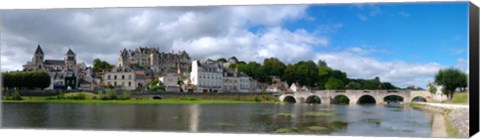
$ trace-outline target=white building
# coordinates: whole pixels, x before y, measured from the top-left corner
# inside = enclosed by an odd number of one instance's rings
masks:
[[[123,89],[129,90],[133,90],[137,88],[139,85],[136,80],[135,75],[135,71],[127,67],[115,67],[110,71],[105,73],[104,77],[103,75],[104,82],[106,85],[110,85],[115,87],[119,87]]]
[[[192,70],[190,74],[190,78],[189,83],[196,87],[192,90],[195,92],[256,92],[256,81],[251,77],[242,72],[235,71],[225,67],[222,63],[214,61],[209,61],[201,62],[196,60],[192,62]]]
[[[178,74],[172,73],[166,73],[165,75],[160,77],[159,80],[161,82],[165,85],[165,91],[168,92],[180,92],[180,85],[179,87],[178,83],[180,76]]]
[[[242,72],[238,72],[237,68],[235,71],[234,71],[230,69],[226,68],[223,70],[224,72],[223,76],[224,80],[224,88],[223,88],[225,92],[255,92],[256,81],[255,80],[244,73]]]
[[[192,91],[197,92],[223,92],[222,87],[223,89],[223,74],[222,76],[223,71],[222,64],[218,62],[209,61],[203,62],[197,61],[199,60],[196,60],[192,61],[192,70],[190,76],[190,78],[191,84],[195,86],[194,90]]]
[[[443,90],[443,86],[434,84],[432,84],[432,86],[428,86],[428,90],[430,90],[431,87],[437,88],[436,89],[436,91],[433,95],[432,100],[437,101],[443,101],[448,100],[448,99],[447,95],[444,94],[442,90]]]

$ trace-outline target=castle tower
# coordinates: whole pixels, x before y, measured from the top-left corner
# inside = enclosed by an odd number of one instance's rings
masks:
[[[124,49],[120,51],[120,55],[118,59],[118,63],[119,67],[126,67],[130,66],[129,58],[130,54],[129,53],[126,49],[125,47]]]
[[[38,45],[33,57],[32,58],[33,65],[35,66],[34,69],[41,69],[43,68],[44,56],[43,50],[41,49],[40,45]]]
[[[73,69],[75,67],[76,63],[76,55],[70,48],[65,55],[64,58],[66,68],[71,69]]]

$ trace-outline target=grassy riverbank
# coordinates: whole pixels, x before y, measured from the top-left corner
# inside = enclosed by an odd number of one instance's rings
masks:
[[[108,103],[121,104],[224,104],[247,103],[278,103],[278,100],[274,96],[268,95],[161,95],[162,99],[156,99],[150,98],[146,96],[132,96],[127,93],[119,95],[111,94],[96,94],[85,92],[81,92],[79,93],[71,93],[61,94],[57,96],[43,97],[21,97],[21,100],[2,100],[2,102],[19,103],[81,103],[104,104]]]
[[[468,95],[469,95],[468,93],[464,92],[456,92],[453,97],[451,101],[444,101],[441,103],[456,104],[461,104],[468,105],[469,103]]]

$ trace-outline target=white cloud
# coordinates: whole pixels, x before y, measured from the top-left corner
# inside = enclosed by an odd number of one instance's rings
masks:
[[[251,26],[280,27],[286,22],[306,18],[306,5],[293,5],[289,6],[233,6],[211,7],[183,7],[161,8],[121,8],[99,9],[68,9],[46,10],[14,10],[2,12],[2,31],[2,59],[12,59],[10,55],[3,55],[6,51],[10,51],[12,47],[18,47],[17,54],[24,54],[30,58],[37,45],[41,44],[48,58],[61,59],[67,47],[71,47],[78,55],[78,61],[90,64],[94,58],[103,58],[111,63],[117,63],[117,56],[121,48],[134,48],[141,46],[159,47],[162,51],[181,50],[204,52],[203,54],[191,52],[199,58],[205,58],[211,56],[207,54],[220,55],[225,52],[235,50],[228,55],[242,55],[256,45],[261,35],[251,33],[247,28]],[[294,43],[308,41],[305,43],[317,43],[313,37],[301,38],[309,34],[306,32],[296,32],[289,34],[287,30],[287,35],[293,39],[287,42]],[[21,65],[25,63],[26,59],[1,63],[3,67],[10,67],[7,69],[22,69]],[[329,41],[325,38],[319,38],[318,43],[326,45]],[[246,54],[245,58],[252,58]],[[190,48],[181,46],[192,46]],[[250,54],[255,55],[254,51]]]
[[[370,79],[376,76],[380,77],[380,80],[390,82],[400,87],[405,87],[411,85],[425,87],[428,81],[433,81],[434,76],[443,65],[436,63],[409,63],[401,61],[389,61],[385,62],[360,54],[355,53],[350,51],[346,51],[342,52],[322,53],[317,53],[315,58],[316,60],[321,59],[325,60],[330,67],[341,70],[347,73],[349,78],[366,78]],[[365,51],[359,48],[355,48],[356,51]]]

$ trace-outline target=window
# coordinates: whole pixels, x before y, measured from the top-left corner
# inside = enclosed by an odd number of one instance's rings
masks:
[[[107,78],[109,81],[111,79],[110,75],[108,75]]]
[[[115,74],[114,77],[115,81],[117,78],[117,76]]]
[[[122,76],[122,80],[126,79],[125,78],[123,74]]]
[[[131,75],[130,76],[129,74],[128,79],[131,79]]]
[[[131,82],[128,82],[128,87],[131,87]]]

